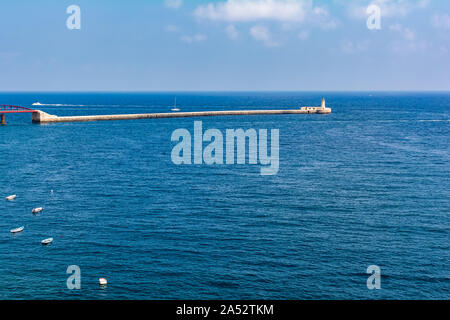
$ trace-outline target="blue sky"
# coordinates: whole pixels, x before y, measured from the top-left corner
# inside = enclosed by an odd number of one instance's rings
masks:
[[[292,91],[425,90],[450,90],[450,2],[434,0],[332,0],[328,1],[300,0],[127,0],[19,1],[5,0],[0,3],[0,91],[242,91],[251,90]],[[368,30],[366,23],[368,16],[365,9],[371,4],[376,4],[381,10],[381,30]],[[81,8],[81,30],[70,30],[66,27],[67,7],[75,4]]]

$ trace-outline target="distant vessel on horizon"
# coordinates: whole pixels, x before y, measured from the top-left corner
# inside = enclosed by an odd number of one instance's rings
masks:
[[[175,112],[180,111],[180,108],[177,107],[177,102],[175,97],[174,107],[170,110]]]
[[[31,105],[33,106],[41,106],[44,105],[39,102],[36,102]]]

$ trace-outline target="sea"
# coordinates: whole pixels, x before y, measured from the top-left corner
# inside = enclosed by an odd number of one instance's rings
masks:
[[[265,115],[42,124],[32,124],[30,114],[6,114],[7,125],[0,126],[0,299],[320,299],[449,299],[450,289],[450,92],[163,92],[159,93],[0,93],[0,104],[28,107],[39,101],[41,110],[58,116],[134,113],[170,112],[176,98],[181,111],[289,109],[319,105],[323,96],[334,112],[329,115]],[[273,175],[260,175],[261,166],[247,163],[238,165],[174,164],[170,156],[175,144],[170,138],[176,129],[185,129],[193,133],[194,121],[202,121],[203,130],[216,129],[224,133],[229,129],[279,129],[279,171]],[[80,289],[69,289],[73,276],[79,275]],[[26,227],[20,234],[11,234],[10,230],[22,226]],[[53,237],[53,244],[42,246],[41,240]],[[34,207],[45,207],[43,212],[32,215]],[[107,278],[107,286],[99,287],[99,278]],[[18,196],[14,201],[3,200],[12,193]],[[367,285],[379,280],[379,289]]]

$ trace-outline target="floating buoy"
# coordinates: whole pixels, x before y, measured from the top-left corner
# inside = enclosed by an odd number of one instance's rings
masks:
[[[11,233],[18,233],[23,231],[24,229],[23,225],[22,227],[21,227],[14,229],[10,230]]]
[[[45,208],[40,207],[38,208],[34,208],[32,211],[33,214],[42,212],[44,209]]]
[[[42,245],[47,245],[53,242],[53,238],[48,238],[46,239],[45,239],[41,241]]]
[[[107,280],[104,278],[99,278],[99,285],[102,286],[106,286],[107,284]]]
[[[15,199],[16,197],[16,195],[11,195],[5,198],[7,201],[11,201]]]

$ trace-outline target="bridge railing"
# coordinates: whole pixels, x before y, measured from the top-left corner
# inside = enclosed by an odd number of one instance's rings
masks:
[[[37,110],[35,110],[28,108],[19,106],[11,105],[0,105],[0,113],[30,113],[37,112]]]

